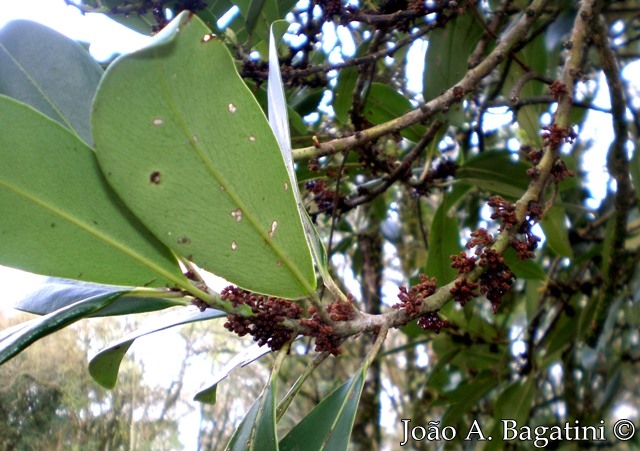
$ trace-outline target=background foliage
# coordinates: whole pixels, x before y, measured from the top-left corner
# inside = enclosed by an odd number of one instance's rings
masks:
[[[141,329],[109,345],[90,361],[91,376],[107,388],[141,376],[121,360],[136,337],[177,324],[191,323],[189,339],[218,364],[238,349],[204,320],[212,320],[241,335],[251,334],[264,348],[252,347],[212,379],[203,374],[204,389],[195,398],[215,405],[203,407],[199,441],[203,448],[268,446],[289,449],[303,443],[315,449],[393,449],[403,438],[402,418],[425,427],[432,421],[464,431],[477,419],[485,435],[500,436],[501,419],[515,419],[519,425],[606,424],[606,446],[634,448],[637,438],[625,443],[614,438],[610,426],[623,415],[638,422],[638,213],[636,197],[640,169],[636,146],[640,122],[633,66],[638,57],[640,4],[635,1],[395,1],[374,2],[310,1],[123,2],[110,0],[79,5],[87,13],[105,13],[142,33],[160,33],[154,45],[101,68],[81,46],[33,23],[15,23],[0,31],[0,153],[1,263],[51,277],[17,307],[43,316],[0,332],[0,360],[4,362],[41,337],[83,318],[174,308]],[[0,369],[9,386],[0,405],[41,412],[29,419],[53,430],[61,412],[91,411],[109,396],[77,375],[71,376],[79,391],[71,398],[33,373],[21,378],[16,358]],[[270,78],[269,33],[272,22],[276,33],[288,30],[277,47],[287,107],[270,101],[281,119],[287,110],[300,199],[278,149],[284,132],[276,127],[275,140],[260,111],[278,88]],[[261,295],[234,288],[216,292],[191,261]],[[175,433],[176,422],[161,417],[148,425],[146,443]],[[531,443],[463,442],[463,432],[446,447],[529,448]],[[595,182],[586,169],[598,153],[606,153],[604,175]],[[254,361],[264,351],[282,349],[299,333],[302,339],[233,374],[236,367]],[[221,30],[217,21],[234,6],[235,17]],[[587,443],[554,442],[548,446],[571,450]],[[193,10],[168,24],[167,7],[174,18],[183,9]],[[434,443],[412,441],[414,449],[430,449]],[[424,67],[420,93],[411,85]],[[316,291],[311,258],[321,279]],[[86,435],[88,418],[74,433]],[[224,393],[244,394],[230,402]],[[600,134],[589,139],[595,121]],[[160,402],[150,394],[143,405]]]

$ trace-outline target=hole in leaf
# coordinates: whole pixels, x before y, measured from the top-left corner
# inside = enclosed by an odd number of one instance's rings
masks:
[[[229,102],[228,107],[229,112],[233,114],[234,113],[237,111],[237,107],[232,103],[230,103]]]
[[[161,175],[160,172],[156,171],[155,171],[151,173],[150,178],[150,182],[157,185],[160,184],[161,179]]]
[[[231,249],[234,250],[238,249],[237,248],[237,244],[236,241],[232,241],[231,245]]]

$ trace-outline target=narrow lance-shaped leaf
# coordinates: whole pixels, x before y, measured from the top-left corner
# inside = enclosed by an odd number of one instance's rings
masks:
[[[96,312],[95,316],[109,316],[148,312],[185,304],[180,293],[166,289],[138,288],[132,287],[98,284],[68,279],[56,278],[46,278],[13,306],[17,309],[34,314],[45,315],[75,303],[79,300],[114,293],[127,293],[117,299],[107,307]]]
[[[290,181],[307,242],[320,273],[325,281],[330,281],[331,279],[328,269],[326,250],[323,246],[317,231],[313,225],[303,205],[298,187],[291,146],[290,132],[288,125],[288,110],[280,70],[274,29],[278,23],[274,23],[270,31],[269,57],[268,96],[268,109],[269,123],[276,137]]]
[[[93,130],[99,162],[109,181],[131,209],[161,241],[178,253],[190,258],[200,266],[248,290],[288,298],[307,296],[316,289],[315,273],[297,208],[292,185],[272,131],[258,104],[238,75],[230,54],[222,42],[212,34],[197,16],[183,12],[159,34],[149,47],[118,59],[106,72],[94,102]]]
[[[188,287],[189,283],[182,274],[171,252],[161,243],[131,214],[106,183],[92,152],[79,138],[57,123],[26,105],[0,95],[0,237],[0,264],[44,275],[126,286],[150,285],[155,286],[177,285]]]
[[[261,451],[278,450],[278,444],[276,432],[276,404],[275,400],[276,394],[276,384],[279,372],[282,364],[287,355],[286,351],[280,351],[277,356],[271,371],[269,379],[261,394],[252,406],[249,412],[238,427],[226,448],[229,451],[252,451],[257,450]]]
[[[175,311],[168,312],[159,318],[155,318],[141,327],[117,341],[111,343],[92,358],[89,365],[89,372],[96,382],[106,388],[113,388],[116,383],[120,364],[125,354],[136,339],[140,337],[176,326],[194,322],[203,321],[226,316],[226,313],[212,309],[208,309],[201,311],[194,307],[190,307]]]
[[[90,106],[103,71],[100,66],[79,43],[41,24],[23,20],[8,23],[0,32],[0,93],[30,105],[42,113],[63,125],[91,146],[90,119]]]
[[[93,315],[116,300],[124,292],[112,292],[84,299],[42,317],[31,320],[13,327],[0,333],[0,364],[5,362],[38,340],[65,327],[79,320]]]
[[[215,404],[216,398],[217,385],[231,373],[237,369],[245,366],[271,352],[267,346],[260,346],[256,343],[249,346],[240,353],[235,356],[219,371],[212,377],[213,382],[209,382],[207,387],[200,390],[193,399],[197,401],[206,403]]]
[[[344,450],[348,449],[349,440],[366,375],[366,367],[358,370],[355,375],[324,399],[299,423],[280,441],[280,449],[284,451],[304,449],[323,450]]]

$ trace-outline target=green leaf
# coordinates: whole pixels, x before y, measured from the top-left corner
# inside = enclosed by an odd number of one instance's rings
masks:
[[[315,450],[348,450],[349,441],[359,401],[365,381],[366,368],[361,368],[351,378],[325,398],[284,437],[280,443],[280,449],[284,451],[304,449]]]
[[[93,315],[116,300],[124,292],[112,292],[81,300],[49,314],[17,325],[11,328],[3,330],[0,334],[0,364],[5,362],[38,340],[50,334],[62,329],[79,320]]]
[[[218,372],[213,377],[214,382],[209,382],[206,388],[200,390],[193,399],[204,403],[215,404],[216,398],[217,385],[231,373],[237,369],[245,366],[271,352],[267,346],[260,346],[256,343],[246,348],[232,359]]]
[[[150,334],[173,327],[199,321],[203,321],[226,316],[226,313],[217,310],[209,309],[202,311],[194,307],[192,308],[184,308],[177,311],[171,311],[158,318],[154,318],[152,322],[148,322],[141,327],[122,338],[109,344],[106,348],[97,353],[91,360],[89,366],[89,372],[96,382],[102,386],[110,389],[114,387],[116,383],[120,364],[127,351],[136,339],[142,336]]]
[[[503,256],[508,266],[517,278],[531,280],[545,280],[547,276],[546,273],[539,263],[534,260],[522,260],[518,258],[514,249],[509,247]]]
[[[226,449],[232,451],[261,450],[278,450],[278,443],[276,431],[276,388],[278,376],[281,369],[282,365],[288,354],[287,350],[281,350],[278,354],[271,370],[269,379],[260,396],[254,403],[249,413],[243,420],[231,439]],[[259,403],[257,410],[253,407]]]
[[[94,102],[93,129],[98,159],[109,182],[132,210],[161,241],[178,253],[189,257],[200,266],[248,290],[288,298],[304,297],[315,290],[316,280],[310,253],[298,212],[292,185],[276,140],[261,109],[238,75],[230,54],[222,42],[214,37],[198,17],[182,13],[158,35],[150,47],[120,58],[106,72]],[[223,89],[211,89],[212,83]]]
[[[525,163],[513,160],[510,153],[505,151],[488,151],[480,154],[469,159],[456,173],[456,179],[467,184],[486,190],[493,194],[501,195],[507,198],[517,199],[524,193],[528,186],[529,182],[529,178],[526,173],[530,166]]]
[[[447,22],[447,26],[438,28],[430,33],[426,55],[426,61],[423,79],[423,96],[426,101],[430,101],[441,95],[443,91],[453,88],[459,80],[461,80],[468,70],[468,59],[483,32],[483,28],[476,20],[471,13],[467,13]],[[447,117],[452,125],[459,126],[464,122],[464,111],[461,103],[456,103],[450,107]]]
[[[156,286],[176,285],[188,287],[189,283],[182,274],[172,254],[130,213],[105,182],[92,151],[74,135],[57,123],[25,105],[7,97],[0,96],[0,185],[0,264],[50,276],[129,286],[151,285]]]
[[[354,66],[342,68],[339,72],[333,98],[332,105],[337,119],[343,124],[348,124],[350,119],[349,114],[353,104],[353,96],[358,77],[358,69]],[[366,54],[369,47],[370,41],[365,41],[358,46],[354,57],[360,57]]]
[[[100,66],[79,43],[38,23],[22,20],[10,22],[0,32],[0,94],[6,95],[29,105],[68,128],[88,144],[92,143],[90,129],[90,109],[92,100],[103,72]]]
[[[403,115],[414,108],[410,101],[392,87],[388,85],[380,83],[372,83],[370,87],[364,107],[363,114],[368,120],[374,124],[382,124]],[[416,125],[404,129],[400,132],[402,136],[414,142],[418,142],[425,132],[425,127],[420,125]]]
[[[442,425],[446,425],[455,426],[468,411],[470,405],[474,405],[481,399],[491,390],[495,388],[500,382],[500,378],[495,376],[493,371],[488,370],[481,373],[475,378],[471,380],[464,381],[454,389],[441,394],[436,404],[443,405],[451,405],[446,411],[442,419]]]
[[[544,104],[537,104],[535,105],[526,105],[521,107],[517,110],[516,119],[520,128],[524,131],[524,135],[522,139],[523,143],[536,147],[542,147],[542,140],[539,119],[540,115],[548,106]],[[518,55],[528,67],[540,74],[545,74],[547,69],[547,50],[545,44],[545,35],[541,34],[521,50]],[[512,93],[518,95],[519,99],[525,99],[543,94],[547,86],[538,80],[530,80],[523,85],[519,91],[520,92]],[[511,99],[513,86],[525,75],[525,70],[518,64],[511,64],[509,72],[507,76],[506,83],[509,91],[504,94]]]
[[[441,286],[456,277],[457,271],[451,267],[451,256],[460,254],[460,238],[457,218],[448,215],[449,210],[453,204],[453,199],[445,198],[438,207],[436,211],[429,231],[428,244],[429,245],[425,272],[428,276],[436,278]]]
[[[184,305],[185,301],[176,298],[179,293],[165,289],[140,288],[98,284],[59,278],[45,278],[35,289],[14,305],[17,309],[34,314],[45,315],[70,305],[80,300],[112,293],[129,293],[120,297],[108,306],[98,311],[94,316],[110,316],[155,311],[178,305]]]
[[[573,251],[569,240],[566,222],[566,214],[564,208],[555,205],[546,212],[544,217],[540,224],[544,232],[546,239],[546,244],[557,256],[573,258]]]
[[[505,443],[501,440],[496,440],[495,438],[502,436],[503,420],[513,420],[518,426],[527,425],[532,407],[536,389],[535,378],[526,377],[513,383],[502,392],[495,402],[494,423],[494,427],[489,435],[495,440],[486,442],[485,451],[504,449]]]

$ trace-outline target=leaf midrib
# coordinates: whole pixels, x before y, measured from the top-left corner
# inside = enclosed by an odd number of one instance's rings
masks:
[[[244,218],[246,218],[263,239],[274,251],[279,258],[286,266],[310,296],[314,291],[300,271],[290,260],[289,256],[283,252],[281,248],[275,242],[260,226],[253,214],[245,204],[230,186],[227,181],[211,162],[204,150],[200,145],[191,138],[194,135],[184,120],[174,101],[167,83],[167,79],[162,75],[166,72],[162,69],[162,64],[157,64],[156,66],[163,96],[178,124],[191,146],[196,152],[203,164],[220,185],[224,187],[224,192],[229,196],[236,207],[242,210]],[[297,187],[292,187],[292,189],[297,189]]]
[[[72,215],[58,208],[54,207],[36,195],[27,192],[3,180],[0,180],[0,186],[20,196],[34,204],[41,207],[57,216],[63,220],[89,234],[136,261],[142,264],[168,280],[172,281],[178,286],[184,286],[184,282],[172,274],[140,254],[123,245],[118,241],[99,231]]]

